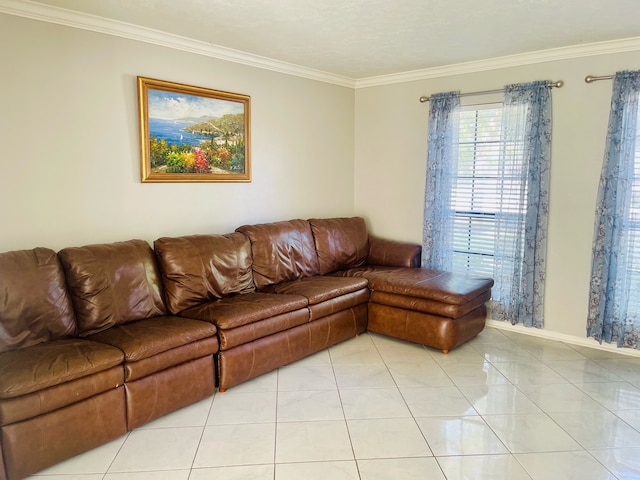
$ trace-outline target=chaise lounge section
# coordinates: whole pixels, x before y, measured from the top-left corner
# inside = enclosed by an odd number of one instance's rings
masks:
[[[386,240],[367,235],[366,226],[363,219],[357,218],[315,219],[310,220],[318,254],[322,264],[321,273],[332,275],[367,279],[371,293],[368,305],[368,330],[439,349],[445,353],[474,337],[484,329],[486,317],[486,303],[491,297],[492,279],[419,268],[421,248],[417,245]]]

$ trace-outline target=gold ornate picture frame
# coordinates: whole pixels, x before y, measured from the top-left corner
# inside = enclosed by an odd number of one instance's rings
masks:
[[[250,96],[141,77],[137,77],[141,151],[141,182],[251,182],[250,134]]]

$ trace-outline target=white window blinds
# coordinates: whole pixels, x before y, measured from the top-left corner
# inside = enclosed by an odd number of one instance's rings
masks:
[[[628,262],[628,267],[627,277],[622,288],[627,289],[627,297],[629,300],[628,316],[636,322],[640,319],[640,295],[636,294],[640,291],[640,107],[638,111],[635,145],[634,165],[632,171],[632,177],[629,179],[631,191],[630,203],[626,217],[622,220],[626,234],[626,246]]]
[[[460,113],[458,160],[452,194],[452,207],[454,211],[453,253],[453,270],[462,272],[466,271],[490,276],[494,275],[494,265],[496,257],[496,221],[518,224],[525,213],[527,202],[527,186],[523,179],[522,170],[524,166],[524,145],[520,142],[507,145],[501,138],[503,106],[499,104],[463,107]],[[499,255],[502,262],[515,260],[517,252],[504,252]],[[518,241],[507,244],[516,246]]]

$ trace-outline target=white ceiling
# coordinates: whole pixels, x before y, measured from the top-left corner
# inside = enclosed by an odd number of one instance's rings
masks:
[[[149,28],[307,68],[313,69],[354,80],[543,50],[621,39],[640,37],[640,0],[39,0],[22,2],[39,3],[72,10]]]

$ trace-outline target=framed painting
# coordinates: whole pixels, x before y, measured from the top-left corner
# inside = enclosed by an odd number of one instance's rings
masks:
[[[250,136],[250,96],[146,78],[138,77],[138,94],[141,150],[141,172],[142,182],[251,182]]]

